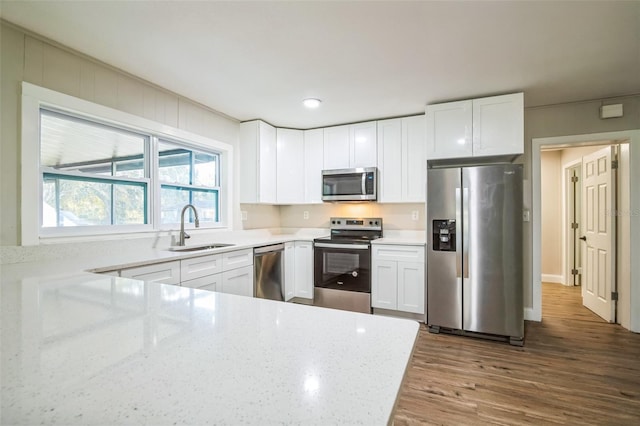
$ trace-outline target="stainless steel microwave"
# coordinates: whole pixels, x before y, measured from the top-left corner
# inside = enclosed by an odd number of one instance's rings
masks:
[[[322,197],[323,201],[372,201],[377,199],[377,171],[375,167],[369,168],[340,169],[332,170],[322,170]]]

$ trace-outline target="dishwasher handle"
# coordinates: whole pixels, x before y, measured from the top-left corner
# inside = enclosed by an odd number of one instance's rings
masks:
[[[284,245],[285,244],[282,243],[278,244],[260,247],[254,249],[254,255],[260,255],[273,252],[277,252],[284,251]]]

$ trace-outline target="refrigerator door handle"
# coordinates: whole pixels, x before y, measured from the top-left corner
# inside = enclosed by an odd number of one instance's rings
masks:
[[[470,226],[469,201],[469,188],[463,188],[462,195],[463,214],[462,221],[462,260],[463,278],[469,279],[469,248],[471,244],[469,228]]]
[[[463,222],[462,219],[462,208],[463,208],[461,196],[461,191],[460,187],[455,189],[456,215],[456,242],[455,240],[456,248],[456,276],[458,279],[458,284],[461,285],[461,280],[463,271],[462,268],[462,246],[463,248],[462,239],[463,239],[461,226]]]

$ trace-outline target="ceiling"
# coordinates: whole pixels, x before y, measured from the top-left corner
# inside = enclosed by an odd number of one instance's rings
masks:
[[[520,91],[524,91],[526,107],[640,93],[640,1],[566,2],[527,1],[473,2],[337,2],[89,1],[2,1],[2,18],[242,121],[259,118],[280,127],[307,128],[420,113],[426,104]],[[305,110],[300,103],[305,97],[317,97],[324,101],[317,110]]]

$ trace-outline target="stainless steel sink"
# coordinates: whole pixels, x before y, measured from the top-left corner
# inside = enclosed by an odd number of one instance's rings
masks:
[[[213,244],[209,244],[196,246],[175,246],[168,249],[169,251],[184,252],[189,252],[206,250],[234,246],[234,244],[228,244],[217,243]]]

